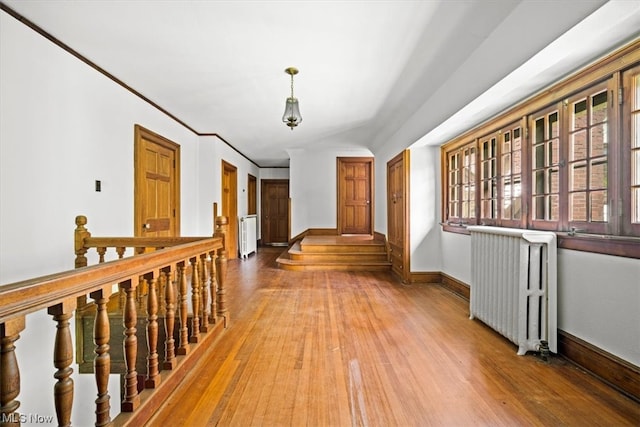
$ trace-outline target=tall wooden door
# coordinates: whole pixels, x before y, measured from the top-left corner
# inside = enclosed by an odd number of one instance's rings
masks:
[[[372,198],[373,192],[373,158],[342,157],[337,159],[338,181],[338,234],[372,234],[373,214],[373,202]]]
[[[405,281],[409,279],[410,270],[409,255],[410,251],[409,244],[409,202],[408,198],[409,186],[409,151],[406,150],[387,162],[387,217],[388,221],[387,230],[387,238],[391,252],[392,270]]]
[[[289,236],[289,180],[283,179],[274,179],[272,180],[261,180],[261,242],[265,245],[284,245],[288,244]]]
[[[247,211],[248,215],[257,214],[257,178],[250,174],[248,174],[247,191]]]
[[[135,167],[134,200],[134,235],[140,237],[154,237],[179,236],[180,232],[179,209],[179,179],[180,149],[179,145],[136,124],[134,131],[134,163]]]
[[[226,216],[229,222],[226,241],[228,258],[237,258],[238,254],[238,223],[237,218],[238,214],[237,209],[237,168],[231,164],[222,160],[222,187],[221,191],[222,197],[221,215]]]

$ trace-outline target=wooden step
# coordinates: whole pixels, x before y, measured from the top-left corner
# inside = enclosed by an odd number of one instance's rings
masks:
[[[367,238],[350,236],[306,236],[300,243],[300,250],[305,253],[364,253],[362,252],[386,253],[384,242],[368,237]]]
[[[369,236],[365,237],[357,236],[307,236],[300,242],[296,242],[278,258],[277,262],[281,268],[288,270],[329,270],[352,271],[385,271],[390,269],[391,263],[389,262],[384,242],[374,240]]]
[[[299,261],[303,260],[311,262],[328,262],[335,261],[338,256],[340,261],[349,262],[374,262],[387,261],[387,254],[383,245],[379,251],[367,251],[359,252],[357,247],[350,247],[351,251],[346,251],[344,246],[339,247],[337,251],[318,250],[318,246],[314,247],[315,251],[309,251],[308,248],[302,249],[299,242],[296,242],[288,251],[290,259]]]

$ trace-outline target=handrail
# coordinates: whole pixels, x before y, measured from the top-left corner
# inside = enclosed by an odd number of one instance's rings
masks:
[[[200,239],[178,246],[172,246],[171,250],[159,251],[102,263],[95,265],[53,274],[10,284],[0,286],[0,323],[52,306],[69,298],[81,296],[107,285],[112,285],[129,280],[136,280],[140,276],[151,271],[192,258],[199,255],[222,249],[222,237]],[[97,241],[101,239],[91,238]]]

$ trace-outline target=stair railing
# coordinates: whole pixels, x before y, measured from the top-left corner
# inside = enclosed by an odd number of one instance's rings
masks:
[[[52,392],[58,425],[67,426],[71,425],[74,385],[71,377],[74,351],[71,336],[70,320],[76,311],[87,307],[90,300],[95,303],[93,338],[95,346],[94,368],[97,393],[95,402],[96,426],[126,423],[142,405],[146,405],[145,414],[153,413],[149,406],[162,404],[153,398],[153,389],[159,388],[162,379],[178,372],[181,364],[207,333],[227,327],[229,317],[225,299],[226,262],[225,237],[228,222],[226,217],[216,217],[214,237],[159,237],[155,238],[119,237],[93,237],[85,227],[87,218],[79,215],[76,219],[75,239],[76,269],[0,286],[0,418],[1,425],[19,425],[20,368],[15,349],[19,342],[19,335],[25,328],[25,319],[28,314],[45,309],[55,322],[55,339],[53,358],[55,384]],[[114,344],[123,346],[124,356],[123,390],[119,415],[112,421],[110,417],[111,397],[108,393],[108,383],[111,366],[110,350]],[[122,308],[123,342],[112,343],[107,303],[113,293],[118,293]],[[146,376],[136,372],[138,341],[143,334],[147,343]],[[164,319],[165,339],[163,348],[158,347],[159,311]],[[146,331],[137,330],[139,308],[146,309]],[[99,259],[98,264],[87,266],[86,253],[96,249]],[[105,261],[105,253],[113,247],[118,255],[118,260]],[[125,257],[126,248],[134,248],[134,256]]]

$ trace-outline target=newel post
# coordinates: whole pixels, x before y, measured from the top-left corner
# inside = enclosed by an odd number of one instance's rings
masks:
[[[214,237],[221,237],[223,246],[219,249],[216,259],[216,279],[218,286],[216,295],[217,305],[217,316],[224,318],[224,325],[226,328],[229,320],[228,311],[226,305],[226,295],[225,282],[227,270],[227,261],[226,238],[228,227],[228,218],[224,216],[217,216],[215,223],[215,230]]]
[[[87,267],[87,259],[85,255],[87,253],[87,249],[84,245],[85,238],[91,237],[91,234],[85,227],[87,220],[86,216],[80,215],[75,218],[76,229],[74,233],[74,247],[76,256],[75,261],[75,268]]]
[[[85,267],[89,264],[85,255],[89,249],[85,245],[85,239],[91,237],[91,233],[84,227],[87,223],[87,217],[83,215],[78,215],[75,219],[76,227],[74,231],[74,249],[76,257],[75,260],[75,269]],[[79,296],[77,299],[77,308],[83,308],[87,303],[86,296]]]

